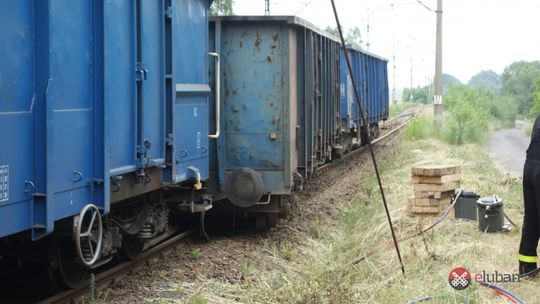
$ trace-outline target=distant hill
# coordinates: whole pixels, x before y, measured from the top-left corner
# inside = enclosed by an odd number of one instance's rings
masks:
[[[458,78],[452,75],[443,73],[443,94],[446,95],[450,86],[453,85],[459,85],[463,84]]]
[[[499,95],[502,85],[502,76],[491,70],[482,71],[475,75],[469,80],[468,85],[474,87],[482,88],[496,95]]]

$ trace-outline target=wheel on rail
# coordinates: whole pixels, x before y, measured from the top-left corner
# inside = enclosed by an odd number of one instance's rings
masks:
[[[335,159],[339,159],[342,158],[345,153],[344,148],[340,146],[339,147],[335,147],[333,150],[334,156]]]
[[[49,263],[48,268],[48,272],[52,283],[58,288],[64,289],[67,288],[77,288],[83,285],[88,277],[89,272],[89,268],[81,263],[76,252],[75,243],[69,238],[64,237],[54,241],[51,248],[52,254],[52,258]]]
[[[270,228],[276,227],[278,220],[279,213],[261,213],[257,214],[255,219],[256,221],[256,230],[262,232],[266,232],[270,230]]]
[[[380,128],[378,123],[376,123],[374,128],[375,130],[374,129],[375,136],[373,137],[378,138],[380,137]]]
[[[293,199],[292,196],[291,197],[283,198],[279,201],[279,218],[284,219],[285,219],[289,218],[291,214],[292,206],[291,200]]]
[[[122,242],[122,245],[118,253],[120,260],[125,261],[131,261],[136,259],[140,256],[143,251],[144,246],[144,242],[135,236],[128,235],[124,235]]]

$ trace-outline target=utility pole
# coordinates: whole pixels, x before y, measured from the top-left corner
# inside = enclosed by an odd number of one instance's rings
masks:
[[[443,11],[442,4],[442,0],[437,0],[437,8],[436,12],[437,16],[436,27],[436,61],[435,66],[434,89],[434,94],[433,98],[434,108],[434,119],[435,125],[438,131],[442,127],[443,113],[443,88],[442,65],[442,15]]]
[[[270,15],[270,0],[265,0],[265,15],[268,16]]]

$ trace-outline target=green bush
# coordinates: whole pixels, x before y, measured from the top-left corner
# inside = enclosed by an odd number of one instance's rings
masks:
[[[529,110],[529,116],[532,117],[536,117],[539,113],[540,115],[540,79],[536,79],[534,86],[534,89],[531,95],[532,102],[531,107]]]
[[[517,104],[513,98],[506,96],[500,97],[480,88],[475,88],[464,85],[450,87],[449,93],[445,97],[445,108],[448,112],[461,115],[463,114],[462,107],[467,106],[467,111],[479,112],[472,115],[483,116],[493,124],[499,124],[506,127],[512,127],[517,114]]]
[[[445,125],[441,134],[441,139],[450,144],[459,145],[467,143],[471,143],[484,144],[487,142],[489,133],[487,128],[483,128],[479,126],[475,123],[467,122],[468,126],[466,127],[461,127],[456,121],[450,120],[452,121],[445,122]]]
[[[485,143],[489,135],[488,122],[490,116],[486,109],[476,107],[468,100],[460,98],[456,98],[455,100],[452,100],[451,106],[448,110],[449,114],[445,120],[442,132],[442,138],[449,143],[459,145],[466,143],[477,143],[481,144]]]
[[[408,124],[404,131],[405,138],[412,140],[419,140],[428,138],[433,136],[433,122],[423,116],[421,116],[416,118]]]
[[[515,121],[517,117],[518,107],[514,100],[510,97],[504,96],[499,98],[495,105],[495,113],[493,113],[494,117],[499,118],[503,127],[507,128],[511,128],[515,126]]]
[[[497,96],[483,89],[479,88],[470,87],[466,85],[452,85],[444,99],[444,103],[445,116],[443,122],[443,129],[439,132],[435,132],[432,119],[423,116],[414,120],[405,130],[404,136],[408,139],[417,140],[428,138],[438,138],[452,144],[459,145],[469,143],[485,144],[488,139],[491,127],[502,127],[506,128],[513,127],[517,114],[517,104],[513,98],[506,96]],[[539,92],[538,103],[538,111],[540,111],[540,94]]]

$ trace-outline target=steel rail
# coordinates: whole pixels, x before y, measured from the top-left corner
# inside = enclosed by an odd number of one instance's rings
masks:
[[[409,117],[405,121],[389,131],[385,132],[383,135],[372,141],[372,144],[375,145],[380,142],[381,142],[390,136],[404,128],[408,123],[422,112],[424,108],[414,108],[415,111],[411,113],[401,114],[386,122],[387,124],[395,121],[400,118]],[[366,146],[362,146],[362,147],[352,150],[343,155],[340,159],[347,159],[355,155],[365,152],[369,148]],[[315,171],[316,174],[321,171],[335,165],[335,162],[331,162],[317,167]]]
[[[70,290],[64,291],[39,302],[41,304],[63,304],[68,303],[73,304],[82,302],[83,297],[89,296],[91,292],[97,292],[109,287],[131,273],[145,265],[148,261],[158,257],[164,256],[181,244],[181,241],[187,237],[198,231],[199,227],[195,227],[174,236],[142,253],[140,257],[133,261],[124,262],[112,268],[99,273],[95,277],[95,283],[93,284],[90,282],[79,288]],[[90,286],[95,284],[95,286]]]
[[[64,291],[39,302],[41,304],[61,304],[68,303],[73,304],[82,302],[83,297],[91,295],[91,292],[95,292],[103,290],[109,287],[134,271],[142,267],[150,260],[165,255],[180,244],[183,239],[198,231],[198,227],[193,228],[174,236],[142,253],[140,257],[136,260],[122,263],[95,275],[95,287],[92,287],[90,283],[86,284],[80,288]],[[394,122],[403,117],[407,117],[407,119],[396,127],[386,132],[381,136],[372,142],[374,145],[381,142],[402,129],[415,117],[422,112],[423,108],[413,108],[411,113],[402,113],[387,121],[386,124]],[[367,145],[351,151],[342,156],[340,159],[346,159],[366,151]],[[324,169],[336,164],[337,163],[333,162],[317,167],[315,172],[317,173]]]

